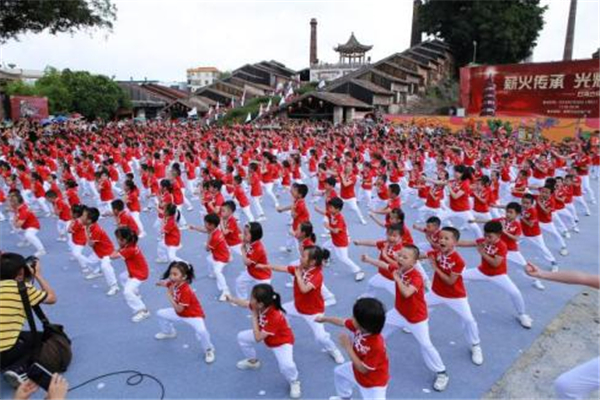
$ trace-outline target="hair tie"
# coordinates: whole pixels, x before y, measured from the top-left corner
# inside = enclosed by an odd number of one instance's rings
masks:
[[[273,296],[274,301],[275,299],[276,301],[277,296],[275,293]]]

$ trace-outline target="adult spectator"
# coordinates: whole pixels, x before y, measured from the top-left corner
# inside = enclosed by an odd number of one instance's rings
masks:
[[[7,381],[16,387],[23,381],[28,359],[34,348],[34,339],[31,332],[22,330],[26,324],[27,318],[18,288],[18,281],[25,282],[30,303],[32,307],[41,303],[52,304],[56,302],[55,292],[42,275],[42,267],[40,261],[35,259],[29,265],[22,255],[14,253],[5,253],[0,256],[0,366]],[[40,289],[36,288],[33,284],[34,280],[38,282]]]

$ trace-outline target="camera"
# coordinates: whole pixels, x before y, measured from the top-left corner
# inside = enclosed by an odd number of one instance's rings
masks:
[[[33,277],[35,273],[39,260],[39,258],[34,256],[29,256],[25,258],[25,264],[27,268],[25,268],[24,272],[25,278],[30,281]]]

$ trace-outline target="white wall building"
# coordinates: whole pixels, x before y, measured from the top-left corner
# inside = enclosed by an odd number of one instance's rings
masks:
[[[198,89],[211,84],[217,80],[220,72],[217,68],[213,67],[199,67],[195,68],[187,69],[187,83],[189,88],[192,93]]]

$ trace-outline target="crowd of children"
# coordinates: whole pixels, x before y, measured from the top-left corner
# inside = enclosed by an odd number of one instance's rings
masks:
[[[244,358],[236,364],[239,369],[257,369],[261,365],[254,346],[261,341],[274,353],[280,371],[290,386],[290,398],[301,397],[301,374],[294,361],[295,336],[287,318],[303,319],[313,332],[316,345],[327,352],[337,365],[333,374],[337,396],[348,399],[356,388],[364,399],[385,399],[388,383],[398,371],[390,371],[385,341],[396,340],[391,334],[399,327],[412,334],[420,347],[425,365],[435,375],[432,386],[437,391],[445,390],[450,381],[452,363],[445,364],[429,333],[429,308],[444,305],[459,315],[474,365],[485,363],[477,321],[471,310],[469,292],[470,281],[487,282],[507,293],[516,311],[515,318],[523,328],[531,328],[533,320],[526,311],[525,297],[509,275],[522,272],[534,250],[544,257],[548,270],[558,271],[559,256],[568,256],[568,239],[580,232],[579,217],[591,215],[589,204],[597,203],[591,180],[598,180],[598,137],[555,143],[539,139],[527,143],[503,133],[481,135],[451,134],[440,128],[424,129],[414,126],[344,126],[317,130],[312,124],[287,124],[278,129],[261,129],[248,125],[221,129],[154,121],[141,125],[131,121],[105,124],[93,130],[78,124],[56,127],[56,135],[42,135],[35,144],[25,139],[27,130],[41,128],[25,123],[4,131],[0,143],[0,218],[19,239],[18,247],[32,246],[38,258],[50,251],[67,252],[79,265],[85,279],[105,278],[108,297],[122,292],[136,324],[155,315],[159,324],[158,340],[176,338],[175,322],[191,325],[202,347],[207,365],[217,360],[200,299],[192,288],[196,271],[205,269],[216,281],[219,300],[250,309],[251,327],[238,333],[237,341]],[[153,220],[157,264],[168,265],[157,285],[166,288],[170,307],[149,311],[139,290],[150,277],[148,257],[137,244],[151,233],[141,220]],[[326,307],[336,304],[336,296],[327,288],[324,270],[334,259],[344,264],[358,283],[369,276],[366,292],[350,288],[337,295],[357,299],[348,318],[331,317]],[[192,263],[179,257],[183,235],[193,235],[192,230],[206,235],[206,261]],[[285,265],[274,265],[268,260],[276,253],[262,242],[265,235],[287,236],[286,244],[280,250],[297,260]],[[365,214],[382,229],[379,237],[369,240],[357,239],[347,220],[368,224]],[[294,300],[282,304],[280,292],[271,282],[274,271],[289,274]],[[350,246],[373,247],[379,255],[351,259]],[[474,248],[481,257],[480,265],[466,265],[461,253],[463,248]],[[38,236],[39,229],[56,230],[57,246],[42,243]],[[337,344],[325,327],[327,322],[348,329]],[[270,210],[289,214],[289,223],[276,226],[268,219]],[[382,289],[395,297],[394,305],[387,312],[379,298]],[[223,270],[238,270],[233,293]],[[117,280],[113,260],[122,260],[126,268]],[[316,227],[323,225],[323,245],[317,245]],[[538,279],[530,278],[535,289],[546,289]],[[408,209],[415,216],[409,225],[405,213]],[[202,218],[203,226],[186,222]],[[265,193],[271,205],[262,205]],[[283,197],[292,201],[282,207]]]

